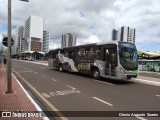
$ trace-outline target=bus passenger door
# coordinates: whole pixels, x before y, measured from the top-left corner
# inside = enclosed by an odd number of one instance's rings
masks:
[[[115,70],[117,63],[116,50],[115,46],[114,48],[106,48],[104,52],[105,54],[104,58],[106,63],[105,75],[109,75],[109,77],[115,77]]]

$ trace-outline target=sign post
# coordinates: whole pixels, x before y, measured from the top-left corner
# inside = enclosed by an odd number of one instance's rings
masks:
[[[12,88],[12,81],[11,66],[11,0],[8,0],[8,45],[7,60],[7,89],[6,93],[13,93]]]

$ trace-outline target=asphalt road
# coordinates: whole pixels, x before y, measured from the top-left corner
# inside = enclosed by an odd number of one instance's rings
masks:
[[[160,111],[160,88],[155,86],[147,85],[133,82],[115,81],[107,79],[95,80],[89,77],[84,75],[67,72],[61,72],[48,68],[48,66],[37,64],[21,61],[13,60],[12,64],[15,71],[20,75],[40,93],[52,104],[60,111],[90,111],[82,114],[87,114],[85,118],[83,117],[68,117],[68,119],[79,120],[85,120],[83,119],[90,120],[116,120],[114,119],[123,120],[155,120],[160,118],[158,117],[142,117],[144,116],[138,117],[102,117],[98,116],[98,111]],[[98,117],[86,117],[93,114]],[[90,112],[94,110],[96,112]]]

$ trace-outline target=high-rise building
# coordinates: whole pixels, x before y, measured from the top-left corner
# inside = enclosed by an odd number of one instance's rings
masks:
[[[66,34],[62,34],[61,48],[75,46],[76,44],[76,37],[71,34],[72,33],[68,33]]]
[[[112,32],[112,40],[114,40],[114,41],[118,39],[118,30],[113,29]]]
[[[43,51],[44,53],[48,53],[49,49],[50,35],[49,31],[45,31],[47,30],[43,31]]]
[[[25,46],[24,45],[25,51],[26,52],[34,52],[32,51],[42,52],[43,35],[43,18],[41,17],[36,16],[32,15],[31,15],[26,21],[24,29],[24,34],[23,32],[24,36]]]
[[[3,44],[0,44],[0,60],[1,58],[1,57],[3,53]],[[4,41],[1,39],[3,39],[1,33],[0,36],[0,42]]]
[[[136,32],[134,27],[134,29],[127,27],[121,27],[118,31],[114,29],[113,28],[112,35],[112,40],[124,41],[125,42],[135,43],[135,34]]]
[[[17,28],[17,32],[16,39],[17,43],[16,41],[17,45],[17,47],[16,54],[20,54],[20,53],[25,51],[24,45],[25,47],[25,42],[23,36],[23,32],[24,28],[25,27],[21,26]]]

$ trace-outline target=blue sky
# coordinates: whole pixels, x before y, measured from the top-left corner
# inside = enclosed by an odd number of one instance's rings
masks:
[[[8,24],[4,23],[0,23],[0,29],[1,33],[6,33],[8,29]],[[15,29],[17,26],[18,25],[12,25],[12,29]]]
[[[21,25],[25,26],[24,25],[26,20],[31,14],[39,16],[44,18],[44,25],[45,29],[50,30],[51,39],[50,44],[50,48],[60,47],[61,39],[62,34],[70,32],[77,37],[77,44],[85,44],[94,42],[98,42],[102,43],[107,42],[111,40],[111,35],[112,29],[118,29],[123,26],[128,26],[136,29],[136,45],[139,50],[143,50],[155,52],[160,51],[160,21],[159,23],[160,17],[160,0],[59,0],[61,1],[55,0],[30,0],[30,2],[21,2],[18,0],[13,0],[12,3],[12,21],[13,35],[15,32],[15,28]],[[6,31],[7,15],[7,0],[0,0],[0,33],[1,33]]]

